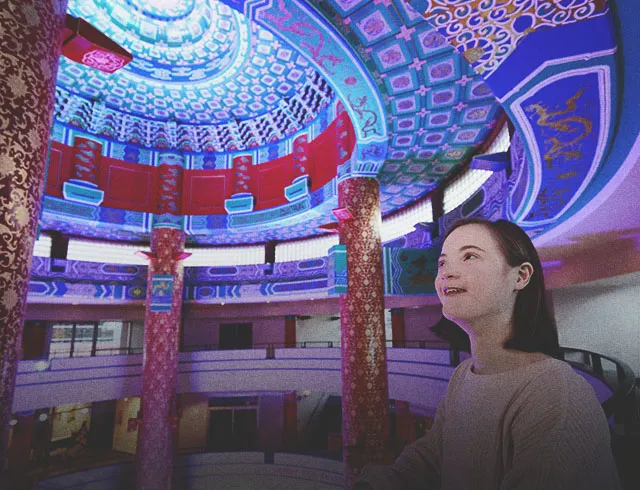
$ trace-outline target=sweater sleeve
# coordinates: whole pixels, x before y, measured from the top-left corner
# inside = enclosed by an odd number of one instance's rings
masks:
[[[442,459],[442,435],[445,418],[446,394],[437,409],[432,428],[427,435],[406,446],[393,465],[389,466],[369,466],[364,468],[353,490],[428,490],[440,488],[440,471]]]
[[[616,490],[621,488],[611,449],[609,428],[603,411],[590,385],[567,365],[560,373],[546,373],[531,381],[520,394],[514,404],[514,414],[509,431],[508,438],[505,442],[511,461],[500,486],[500,490],[531,490],[543,488],[547,490],[594,490],[601,489]]]

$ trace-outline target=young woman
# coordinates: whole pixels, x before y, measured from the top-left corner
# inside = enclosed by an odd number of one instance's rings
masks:
[[[459,325],[469,336],[472,356],[460,364],[453,373],[444,398],[437,409],[433,427],[426,436],[407,447],[391,467],[366,467],[354,488],[381,490],[407,489],[480,490],[589,490],[620,489],[620,484],[610,446],[610,433],[604,413],[590,385],[566,363],[558,359],[560,350],[554,321],[547,308],[541,264],[535,248],[526,233],[515,224],[502,220],[494,222],[472,218],[457,222],[446,234],[435,283],[445,317]]]

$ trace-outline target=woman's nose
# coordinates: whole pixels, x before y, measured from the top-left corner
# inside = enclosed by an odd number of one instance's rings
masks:
[[[454,270],[450,268],[445,268],[447,269],[442,269],[440,272],[441,277],[445,279],[450,279],[459,277],[459,274]]]

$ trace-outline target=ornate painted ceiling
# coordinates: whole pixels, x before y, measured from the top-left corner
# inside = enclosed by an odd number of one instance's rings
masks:
[[[308,124],[331,99],[332,93],[328,84],[296,50],[238,12],[219,2],[187,0],[171,2],[172,8],[160,8],[157,3],[140,0],[71,0],[69,4],[69,12],[86,20],[133,53],[134,60],[122,70],[109,74],[62,58],[58,78],[60,120],[104,134],[115,139],[127,141],[126,131],[119,131],[122,125],[132,121],[148,130],[158,129],[154,122],[191,126],[221,126],[238,136],[229,144],[214,142],[213,151],[222,152],[252,146],[258,146],[293,133]],[[74,106],[88,104],[87,115],[75,118]],[[199,150],[204,146],[203,137],[193,136],[192,148]],[[158,137],[150,135],[142,146],[158,147]],[[252,133],[253,139],[240,137],[244,125]],[[101,121],[95,124],[96,115]]]
[[[149,16],[188,19],[202,5],[215,6],[229,16],[247,18],[283,46],[294,46],[316,87],[326,86],[324,104],[308,121],[262,145],[240,149],[184,149],[174,142],[160,148],[151,137],[141,143],[128,140],[132,133],[123,131],[105,134],[94,109],[124,112],[102,99],[96,101],[61,83],[53,135],[54,145],[72,145],[76,136],[87,136],[101,141],[103,157],[160,172],[162,159],[182,153],[185,175],[207,170],[234,171],[233,163],[249,156],[257,169],[294,152],[300,137],[310,145],[316,144],[348,114],[356,139],[352,157],[337,168],[338,174],[375,175],[380,181],[384,212],[395,210],[416,199],[466,163],[490,132],[503,109],[515,127],[510,154],[473,156],[470,168],[492,170],[492,176],[465,202],[446,211],[438,224],[442,232],[450,222],[469,215],[508,219],[518,224],[538,241],[558,235],[603,204],[638,161],[638,70],[638,31],[632,27],[638,6],[619,3],[612,9],[603,0],[570,0],[558,3],[512,0],[410,0],[410,4],[425,16],[418,15],[404,2],[389,0],[315,0],[311,2],[276,0],[227,0],[233,11],[212,2],[191,3],[174,0],[172,10],[147,8],[142,1],[126,3],[130,10]],[[335,178],[300,200],[239,215],[185,213],[183,226],[191,243],[208,244],[263,242],[318,234],[317,225],[325,223],[335,200]],[[50,193],[45,199],[42,227],[72,234],[131,241],[147,239],[155,215],[123,208],[93,207],[67,201]],[[193,120],[181,121],[126,114],[150,129],[176,124],[178,131],[199,126]],[[621,209],[595,224],[601,235],[619,225]],[[629,218],[622,238],[636,237],[635,220]],[[125,69],[122,73],[146,88],[144,78]],[[416,246],[408,235],[393,242],[393,246]],[[614,202],[622,209],[634,200],[626,196]],[[210,126],[231,125],[238,121],[208,121]],[[206,294],[239,294],[237,289],[213,293],[210,287]],[[85,112],[77,110],[73,119],[64,119],[84,103]],[[266,297],[273,292],[266,285],[259,293]],[[176,82],[189,90],[196,82]],[[110,295],[105,287],[91,294]],[[466,132],[477,130],[477,139]],[[95,73],[87,70],[83,80]]]
[[[375,162],[360,165],[380,180],[383,215],[399,209],[424,195],[467,162],[490,135],[501,112],[489,88],[439,32],[404,1],[316,1],[310,5],[282,0],[272,5],[272,12],[242,11],[235,3],[212,0],[174,0],[161,3],[142,0],[69,0],[69,13],[82,17],[134,54],[134,61],[114,74],[107,74],[63,58],[60,65],[54,136],[71,127],[72,132],[94,134],[111,143],[107,148],[117,148],[119,144],[141,147],[142,153],[168,147],[191,154],[215,153],[218,163],[225,154],[227,163],[216,164],[216,168],[228,168],[235,152],[250,150],[259,154],[261,149],[285,141],[271,156],[278,157],[292,150],[287,141],[307,131],[334,100],[341,100],[350,110],[364,147],[356,157],[375,155]],[[327,212],[337,197],[328,195],[326,209],[297,215],[293,222],[271,222],[243,232],[217,229],[213,243],[237,243],[306,236],[322,233],[317,226],[332,219]],[[45,213],[44,223],[81,235],[86,234],[87,226]],[[107,222],[93,231],[104,238],[125,239],[122,233],[111,233]],[[283,35],[282,21],[288,17],[300,20]],[[127,239],[145,239],[149,230],[125,234]],[[319,53],[328,46],[333,51],[329,56]],[[259,155],[253,162],[266,162]]]

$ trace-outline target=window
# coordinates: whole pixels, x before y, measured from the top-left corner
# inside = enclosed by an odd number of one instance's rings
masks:
[[[252,323],[237,323],[235,324],[220,324],[219,337],[219,350],[248,349],[252,348]]]
[[[106,320],[101,322],[73,323],[53,323],[49,325],[52,331],[49,353],[49,358],[94,356],[99,355],[142,354],[144,326],[143,322],[126,322],[119,320]]]
[[[57,323],[52,325],[52,332],[49,358],[60,357],[71,357],[74,324]]]
[[[103,321],[98,325],[98,329],[95,349],[96,355],[112,355],[114,354],[127,353],[123,350],[128,347],[128,334],[127,329],[124,328],[125,322],[111,320],[109,321]]]
[[[73,349],[72,356],[75,357],[91,356],[94,339],[94,331],[96,327],[96,323],[80,323],[75,325],[75,336],[73,342],[72,341]]]

